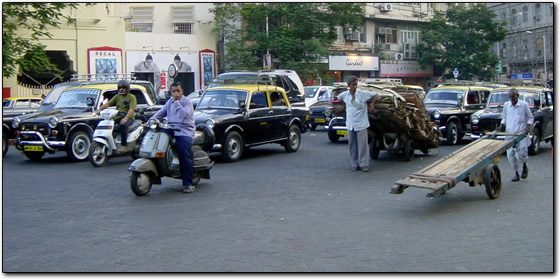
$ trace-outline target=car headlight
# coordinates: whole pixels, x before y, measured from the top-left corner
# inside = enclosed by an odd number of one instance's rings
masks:
[[[58,118],[57,118],[53,116],[54,117],[49,118],[48,124],[50,128],[56,128],[56,125],[57,127],[59,121]]]
[[[155,119],[151,119],[148,121],[148,125],[150,129],[154,129],[157,128],[157,120]]]
[[[213,119],[209,119],[204,123],[211,129],[213,129],[214,125],[215,125],[215,121]]]
[[[439,118],[441,115],[440,111],[438,110],[436,110],[433,114],[433,115],[435,119],[439,119]]]
[[[471,117],[471,123],[476,125],[477,124],[479,123],[480,116],[477,114],[472,114]]]
[[[21,122],[21,120],[17,117],[15,117],[12,121],[12,128],[17,129],[19,126]]]
[[[326,109],[325,107],[324,114],[326,116],[331,116],[332,114],[332,107],[327,107]]]

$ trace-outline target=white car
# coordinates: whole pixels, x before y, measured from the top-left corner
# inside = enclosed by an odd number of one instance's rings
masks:
[[[306,86],[304,87],[305,97],[305,107],[309,107],[314,104],[318,102],[319,98],[320,98],[325,94],[331,91],[335,87],[331,86]]]

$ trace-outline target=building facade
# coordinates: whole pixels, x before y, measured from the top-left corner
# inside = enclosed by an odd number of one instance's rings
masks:
[[[160,88],[160,96],[169,86],[171,81],[167,74],[169,67],[174,64],[178,73],[176,78],[184,82],[186,91],[201,88],[215,73],[216,35],[211,31],[214,25],[213,16],[208,9],[213,7],[213,3],[99,3],[90,7],[80,3],[77,9],[69,8],[63,13],[70,16],[76,21],[70,24],[62,23],[59,28],[51,29],[52,39],[46,38],[39,41],[46,46],[47,53],[53,62],[62,69],[65,80],[69,80],[72,74],[87,75],[119,73],[136,73],[138,78],[153,81],[156,88]],[[31,96],[45,94],[52,85],[60,82],[51,75],[43,76],[31,73],[21,73],[11,78],[3,78],[3,96]],[[143,63],[151,57],[151,64]],[[21,34],[25,34],[25,30],[18,30]]]
[[[493,50],[498,56],[501,61],[502,70],[498,77],[517,79],[537,79],[549,81],[553,79],[554,71],[553,55],[554,53],[554,4],[551,2],[529,2],[527,3],[488,3],[487,6],[497,14],[495,20],[504,24],[507,29],[507,34],[505,39],[493,46]]]

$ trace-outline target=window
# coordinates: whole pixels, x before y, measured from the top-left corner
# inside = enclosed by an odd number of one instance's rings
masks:
[[[183,7],[181,8],[172,8],[173,28],[173,34],[193,34],[194,13],[194,9],[191,7]]]
[[[538,56],[542,56],[543,52],[543,38],[541,37],[536,40],[536,52]]]
[[[336,26],[335,28],[337,33],[337,37],[336,42],[341,43],[345,42],[344,41],[343,27],[339,26]]]
[[[502,19],[502,23],[507,24],[506,12],[504,11],[502,11],[501,15]]]
[[[507,56],[507,45],[506,43],[502,43],[501,50],[501,56],[502,58],[506,58]]]
[[[528,18],[528,8],[529,7],[525,6],[523,8],[523,22],[527,22]]]
[[[517,47],[514,43],[512,46],[512,58],[518,57],[517,56]]]
[[[523,57],[526,61],[528,58],[528,53],[529,55],[528,46],[528,42],[529,41],[525,40],[523,42]]]
[[[516,25],[517,23],[517,11],[516,9],[512,9],[511,14],[512,17],[511,21],[511,25]]]
[[[376,38],[376,42],[382,44],[397,43],[397,30],[390,28],[383,27],[379,27],[378,29],[377,27]]]
[[[428,3],[428,8],[434,9],[435,5],[434,3]]]
[[[250,108],[261,108],[268,107],[268,102],[266,96],[264,92],[257,92],[253,94],[251,98]]]
[[[152,32],[153,26],[153,7],[131,7],[132,15],[132,21],[131,19],[132,27],[132,31],[137,32]]]

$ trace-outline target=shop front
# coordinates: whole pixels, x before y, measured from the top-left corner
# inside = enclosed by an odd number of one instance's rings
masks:
[[[366,78],[375,77],[376,73],[380,70],[379,57],[370,55],[335,55],[329,56],[328,63],[328,68],[327,75],[332,79],[327,83],[332,84],[335,82],[343,82],[347,81],[349,77],[353,75],[359,78]]]

